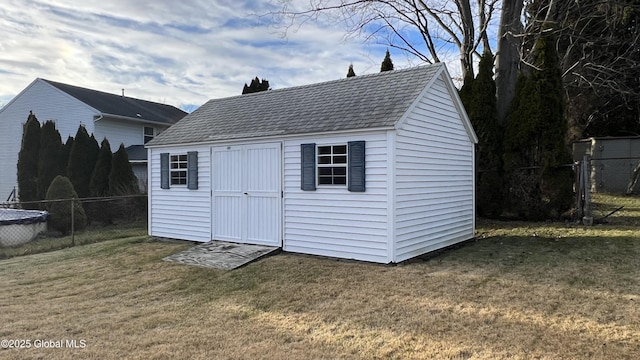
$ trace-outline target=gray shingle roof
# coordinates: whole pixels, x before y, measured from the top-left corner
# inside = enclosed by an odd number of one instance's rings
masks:
[[[99,91],[70,85],[43,79],[42,80],[77,99],[94,108],[104,114],[108,114],[126,117],[168,125],[173,124],[184,117],[187,113],[173,106],[148,101]]]
[[[299,134],[393,126],[407,110],[427,84],[443,65],[436,64],[354,77],[321,83],[210,100],[148,143],[149,146],[205,142],[220,140],[295,134]]]
[[[146,161],[147,159],[147,152],[144,146],[145,145],[133,145],[126,147],[126,150],[129,161]]]

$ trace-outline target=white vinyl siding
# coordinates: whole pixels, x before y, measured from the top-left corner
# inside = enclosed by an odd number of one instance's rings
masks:
[[[147,185],[147,181],[148,175],[146,163],[132,163],[132,169],[134,173],[138,180],[138,186],[141,192],[142,193],[146,194],[148,186]]]
[[[364,132],[341,136],[329,135],[284,141],[284,250],[294,252],[378,262],[386,263],[391,261],[388,256],[387,229],[387,145],[385,132]],[[315,191],[304,191],[300,189],[301,174],[300,145],[304,143],[314,143],[318,146],[342,144],[355,140],[365,140],[366,157],[366,192],[349,192],[346,187],[320,186]]]
[[[117,151],[121,143],[126,147],[133,145],[143,145],[143,129],[144,125],[140,123],[130,122],[123,120],[117,120],[109,118],[103,118],[95,123],[95,129],[94,134],[99,144],[103,138],[108,138],[112,151],[113,152]]]
[[[211,171],[210,146],[186,146],[177,148],[163,149],[150,149],[148,162],[150,177],[150,181],[148,191],[150,199],[149,218],[149,234],[154,236],[204,242],[211,240]],[[199,186],[197,190],[191,190],[184,186],[178,186],[167,189],[160,189],[160,154],[166,152],[173,154],[185,154],[189,151],[198,151],[198,180]]]
[[[474,234],[474,145],[471,141],[442,78],[438,78],[428,93],[413,109],[397,132],[395,172],[396,176],[395,201],[395,261],[399,262],[421,254],[472,238]]]

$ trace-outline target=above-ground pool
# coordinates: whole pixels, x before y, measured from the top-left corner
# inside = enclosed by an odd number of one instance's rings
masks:
[[[47,229],[47,222],[48,213],[45,211],[29,210],[7,209],[0,209],[0,246],[14,246],[23,244],[32,240],[41,232]]]

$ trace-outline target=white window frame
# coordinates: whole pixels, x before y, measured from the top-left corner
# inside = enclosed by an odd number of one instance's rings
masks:
[[[349,161],[348,156],[348,143],[338,143],[336,144],[326,144],[320,145],[316,144],[316,183],[318,187],[347,187],[348,179],[348,165]],[[332,173],[331,175],[325,175],[321,174],[321,169],[326,169],[329,168],[333,169],[340,168],[344,168],[344,175]],[[331,183],[323,183],[320,181],[321,177],[326,178],[330,178],[332,179]],[[335,147],[344,147],[344,153],[335,153]],[[327,154],[321,154],[321,148],[330,148],[330,152]],[[344,178],[344,183],[335,183],[335,178]],[[320,162],[321,157],[331,162]],[[344,157],[344,162],[336,162],[334,161],[339,160]]]
[[[170,186],[187,186],[188,182],[188,155],[185,153],[178,154],[169,154],[169,182]]]
[[[155,127],[147,126],[143,126],[143,144],[145,144],[149,141],[150,141],[158,135]],[[151,135],[147,134],[146,131],[147,129],[151,129],[153,134]]]

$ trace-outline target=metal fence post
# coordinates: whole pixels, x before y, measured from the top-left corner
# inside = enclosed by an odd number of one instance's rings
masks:
[[[582,219],[583,220],[583,224],[589,226],[593,225],[593,218],[591,213],[590,202],[591,201],[590,196],[591,187],[590,180],[590,170],[589,172],[590,164],[590,159],[589,155],[584,155],[582,162],[582,175],[584,187],[584,208],[583,213],[584,215]]]

